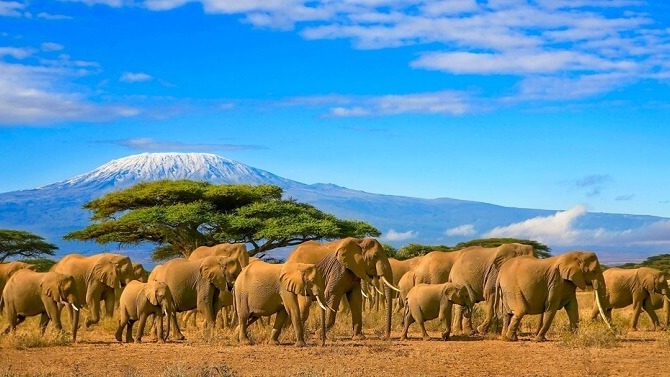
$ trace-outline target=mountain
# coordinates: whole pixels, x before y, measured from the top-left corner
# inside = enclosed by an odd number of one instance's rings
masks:
[[[196,153],[145,153],[111,161],[90,172],[63,181],[29,190],[0,193],[0,228],[24,229],[44,236],[61,247],[61,253],[78,252],[88,253],[111,248],[89,243],[61,241],[64,234],[87,225],[90,213],[81,208],[83,204],[108,192],[128,187],[138,182],[165,179],[182,179],[203,180],[215,183],[275,184],[285,189],[285,195],[314,205],[322,210],[343,218],[360,219],[371,223],[384,233],[384,241],[398,246],[412,242],[428,244],[454,244],[461,241],[482,236],[493,229],[526,222],[530,232],[535,223],[545,221],[551,226],[552,218],[558,216],[557,211],[504,207],[491,204],[447,198],[426,199],[376,194],[353,190],[331,184],[306,184],[280,177],[272,173],[212,154]],[[639,242],[633,247],[619,243],[617,239],[623,239],[665,223],[668,219],[650,216],[591,213],[584,212],[575,213],[567,231],[579,235],[572,243],[559,242],[555,245],[544,240],[557,252],[577,248],[597,250],[605,254],[609,260],[624,261],[640,260],[659,251],[656,246]],[[145,247],[125,250],[134,259],[146,260],[149,252]],[[540,238],[552,239],[555,234],[540,234]]]

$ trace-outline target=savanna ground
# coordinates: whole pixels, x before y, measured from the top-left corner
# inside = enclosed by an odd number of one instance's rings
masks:
[[[437,340],[443,327],[435,321],[429,322],[427,328],[435,340],[422,342],[417,324],[410,327],[410,341],[400,341],[400,314],[394,314],[392,341],[378,340],[383,328],[383,310],[364,312],[364,330],[367,340],[350,341],[350,313],[340,313],[335,327],[329,332],[326,346],[320,346],[315,331],[311,332],[308,348],[294,348],[292,328],[284,329],[280,346],[265,345],[272,327],[258,323],[250,327],[250,335],[257,344],[252,346],[239,345],[231,330],[219,329],[209,338],[192,325],[183,330],[188,340],[163,344],[150,343],[150,336],[146,336],[142,344],[118,344],[113,337],[117,320],[106,317],[90,330],[80,329],[78,343],[70,344],[69,338],[48,330],[44,338],[39,336],[37,316],[28,320],[18,328],[15,335],[0,336],[0,376],[311,376],[443,376],[447,375],[582,376],[670,376],[670,333],[664,331],[652,332],[647,315],[642,313],[638,332],[626,332],[631,309],[615,310],[613,315],[618,334],[610,333],[602,322],[590,323],[588,319],[592,304],[592,293],[579,293],[582,323],[576,335],[567,330],[567,317],[563,311],[557,315],[548,336],[549,342],[537,343],[531,341],[537,320],[534,315],[524,319],[520,341],[512,343],[502,342],[492,334],[481,336],[455,336],[448,342]],[[317,330],[318,317],[313,313],[308,328]],[[475,311],[475,322],[479,322],[479,313]],[[1,326],[5,326],[5,318],[0,318]]]

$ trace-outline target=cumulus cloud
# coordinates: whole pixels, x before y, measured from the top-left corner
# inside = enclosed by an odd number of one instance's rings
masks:
[[[375,96],[352,99],[350,106],[338,106],[330,109],[329,115],[335,117],[351,117],[408,114],[428,114],[461,115],[468,112],[467,96],[464,92],[446,91],[411,94]]]
[[[411,230],[404,232],[398,232],[393,229],[389,229],[389,231],[380,237],[383,240],[392,242],[395,241],[403,241],[415,238],[418,236],[418,232]]]
[[[57,60],[38,59],[39,65],[29,63],[24,60],[36,54],[34,50],[27,48],[1,47],[0,52],[0,125],[14,126],[19,125],[38,125],[51,124],[66,121],[106,121],[120,117],[136,116],[140,111],[136,108],[127,105],[101,104],[92,101],[74,87],[67,83],[76,78],[97,73],[98,66],[96,63],[70,59],[69,55],[60,55]],[[12,57],[20,62],[8,62],[5,57]]]
[[[21,3],[12,1],[0,1],[0,16],[13,17],[20,17],[22,14],[22,10],[24,9],[25,5]]]
[[[43,51],[59,51],[64,49],[64,46],[57,43],[51,42],[46,42],[41,44],[41,47]]]
[[[446,236],[471,236],[477,233],[476,232],[476,231],[473,224],[467,224],[452,228],[451,228],[445,231]]]
[[[140,82],[144,82],[151,81],[154,79],[151,75],[141,72],[124,72],[121,76],[119,80],[123,82],[133,83]]]
[[[631,246],[645,244],[657,244],[670,245],[670,220],[662,220],[642,227],[617,231],[608,230],[604,228],[590,229],[582,229],[575,226],[576,221],[587,213],[585,205],[578,205],[568,210],[557,212],[553,215],[534,218],[502,227],[497,227],[486,233],[482,237],[504,237],[534,239],[549,245],[567,246],[596,244],[603,245]]]
[[[230,144],[204,143],[189,143],[174,141],[157,140],[152,138],[130,138],[121,140],[105,141],[103,143],[113,144],[125,147],[135,151],[152,152],[164,152],[168,151],[177,152],[203,152],[226,151],[251,150],[258,149],[265,149],[265,147],[254,145]]]

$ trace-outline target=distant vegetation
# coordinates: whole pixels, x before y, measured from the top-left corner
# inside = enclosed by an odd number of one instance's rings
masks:
[[[45,272],[49,271],[51,267],[55,264],[56,264],[56,261],[46,258],[36,258],[32,259],[24,259],[19,261],[30,264],[35,265],[38,272]]]
[[[40,257],[44,255],[53,255],[58,248],[56,245],[46,242],[44,238],[29,232],[17,230],[5,229],[0,229],[0,264],[9,258],[14,259],[18,257],[29,258],[33,258]]]
[[[387,255],[400,260],[409,259],[417,256],[424,255],[432,251],[456,251],[471,246],[496,247],[506,243],[519,243],[529,245],[533,247],[539,258],[546,258],[551,256],[551,250],[548,246],[536,241],[532,240],[509,238],[489,238],[487,239],[477,239],[459,243],[452,247],[445,245],[425,245],[412,243],[402,247],[398,250],[394,249],[390,246],[385,246],[392,249],[394,254],[390,255],[387,249]]]
[[[648,258],[644,261],[640,263],[627,263],[617,267],[629,269],[637,268],[642,267],[649,267],[657,269],[663,271],[667,277],[670,277],[670,254],[662,254],[654,256]]]
[[[73,240],[92,240],[101,244],[115,243],[124,244],[152,243],[156,245],[152,257],[156,261],[182,256],[188,257],[191,251],[199,246],[230,242],[239,242],[254,245],[249,252],[251,256],[281,247],[292,246],[311,240],[334,239],[350,236],[356,237],[379,236],[380,232],[370,224],[360,221],[339,219],[312,206],[292,199],[282,199],[283,190],[275,185],[217,184],[187,180],[163,180],[152,182],[144,182],[123,190],[112,192],[85,204],[84,208],[92,212],[92,224],[83,229],[68,234],[63,238]]]

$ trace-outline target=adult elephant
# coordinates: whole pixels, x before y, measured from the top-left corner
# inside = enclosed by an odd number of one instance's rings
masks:
[[[327,328],[334,325],[340,302],[345,294],[351,310],[353,339],[363,339],[362,326],[363,294],[361,288],[361,280],[371,283],[371,277],[378,276],[385,286],[387,304],[386,309],[386,325],[385,338],[390,337],[391,319],[391,289],[398,290],[391,286],[392,272],[386,254],[378,241],[374,239],[366,239],[346,238],[340,240],[324,243],[309,241],[298,245],[287,258],[287,262],[316,264],[326,283],[325,297],[328,305],[335,310],[327,312]],[[303,320],[307,319],[311,299],[300,296],[299,300]]]
[[[100,316],[100,303],[104,300],[108,315],[112,316],[116,299],[120,295],[121,289],[135,278],[132,263],[129,257],[118,254],[104,253],[88,256],[77,254],[71,254],[64,257],[49,270],[74,277],[77,288],[78,300],[89,308],[90,312],[85,322],[86,327],[99,322]],[[72,320],[73,314],[71,306],[66,306]]]
[[[543,259],[539,259],[529,256],[523,256],[510,259],[503,264],[499,271],[497,297],[502,300],[503,330],[502,336],[503,340],[517,340],[517,329],[522,318],[527,314],[544,314],[542,326],[536,335],[535,341],[543,341],[557,311],[565,307],[572,330],[577,328],[579,320],[579,310],[576,295],[576,288],[584,289],[588,286],[592,286],[595,291],[597,305],[604,320],[610,325],[603,311],[603,303],[606,299],[606,289],[602,271],[597,256],[591,252],[572,251],[558,256]]]
[[[242,268],[246,267],[250,263],[249,258],[250,258],[245,245],[241,243],[223,243],[212,246],[201,246],[192,251],[188,258],[190,260],[196,260],[211,256],[216,256],[233,257],[238,260]]]
[[[41,315],[39,326],[43,335],[49,322],[53,321],[55,328],[61,332],[62,328],[58,304],[71,306],[76,310],[72,323],[72,340],[76,341],[77,330],[79,322],[79,310],[80,302],[77,297],[76,286],[73,277],[54,272],[37,272],[27,269],[22,269],[13,275],[11,279],[6,284],[3,297],[0,301],[0,311],[5,310],[8,324],[4,332],[14,331],[17,325],[21,323],[29,316]]]
[[[217,301],[220,296],[220,291],[232,289],[234,283],[241,270],[238,260],[231,257],[211,256],[197,260],[175,259],[155,268],[148,279],[167,283],[175,303],[174,312],[182,312],[196,309],[205,316],[207,328],[213,329],[215,325]],[[177,339],[181,340],[185,338],[178,328],[175,315],[173,322],[173,333]]]
[[[630,325],[630,331],[637,331],[637,323],[642,309],[649,315],[655,330],[662,327],[654,310],[666,306],[666,323],[668,318],[667,308],[663,298],[670,297],[670,290],[666,279],[662,271],[647,267],[641,267],[636,269],[611,268],[603,272],[606,289],[607,300],[603,305],[607,318],[611,321],[611,310],[633,305],[633,313]],[[594,306],[594,310],[591,315],[592,320],[596,318],[598,314],[597,306]]]
[[[517,243],[508,243],[497,247],[489,248],[478,246],[469,247],[461,250],[455,259],[449,275],[449,281],[465,287],[472,303],[484,302],[484,321],[476,330],[480,333],[485,333],[491,324],[494,313],[494,301],[496,289],[496,282],[500,268],[505,261],[518,256],[535,256],[533,246]],[[462,313],[462,306],[457,306],[455,311],[456,329],[461,329]],[[465,318],[464,330],[472,333],[471,319]]]
[[[239,327],[238,340],[247,344],[251,344],[247,334],[247,327],[262,317],[276,314],[275,320],[269,344],[279,344],[279,336],[286,320],[290,318],[294,329],[296,340],[296,346],[305,346],[304,331],[304,323],[299,311],[298,296],[309,296],[315,298],[321,308],[321,332],[322,342],[325,342],[325,295],[325,283],[318,269],[312,264],[296,263],[273,264],[260,261],[252,264],[242,270],[236,282],[235,291],[235,297],[239,320]]]
[[[2,297],[2,293],[5,286],[9,279],[18,271],[24,269],[28,269],[36,272],[36,266],[27,263],[15,261],[15,262],[4,263],[0,263],[0,300]]]

